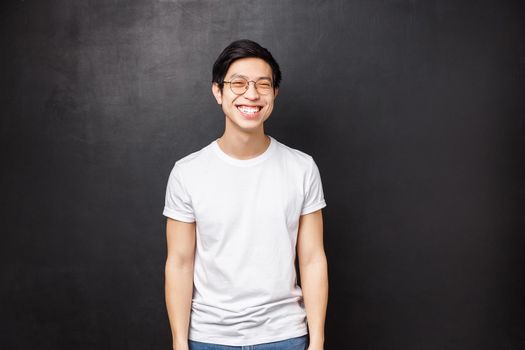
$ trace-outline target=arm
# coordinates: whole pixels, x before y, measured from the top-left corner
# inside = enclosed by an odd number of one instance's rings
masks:
[[[301,284],[307,317],[310,339],[310,343],[309,350],[322,350],[324,345],[324,328],[328,298],[328,281],[327,262],[324,250],[323,241],[323,222],[321,209],[312,213],[304,215],[300,217],[297,246]]]
[[[195,223],[188,223],[168,218],[166,227],[168,252],[165,268],[165,296],[167,309],[173,340],[173,350],[188,350],[188,332],[193,290],[193,275],[195,248]]]

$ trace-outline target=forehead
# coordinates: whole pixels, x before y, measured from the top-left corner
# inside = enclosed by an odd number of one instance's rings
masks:
[[[259,58],[243,58],[234,61],[230,66],[226,74],[226,78],[228,79],[234,76],[241,76],[245,77],[249,79],[258,79],[264,77],[272,79],[272,70],[269,64],[265,61]]]

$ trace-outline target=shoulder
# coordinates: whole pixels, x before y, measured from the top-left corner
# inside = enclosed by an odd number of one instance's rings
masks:
[[[176,161],[174,167],[180,171],[190,171],[193,169],[197,169],[208,163],[209,156],[211,152],[211,142],[209,144],[196,151],[189,154],[181,158]]]
[[[286,145],[276,140],[277,147],[279,155],[285,160],[287,164],[292,164],[298,167],[302,168],[306,170],[312,167],[315,162],[312,156],[300,150]]]

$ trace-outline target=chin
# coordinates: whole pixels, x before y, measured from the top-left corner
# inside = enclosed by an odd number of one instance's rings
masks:
[[[263,122],[258,120],[257,121],[253,121],[243,120],[241,116],[239,119],[230,119],[231,124],[233,124],[236,128],[247,131],[255,131],[262,127],[263,126]]]

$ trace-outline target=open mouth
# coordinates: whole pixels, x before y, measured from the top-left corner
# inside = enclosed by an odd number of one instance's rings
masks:
[[[262,106],[254,106],[240,105],[236,105],[237,109],[243,114],[249,116],[253,116],[257,114],[262,108]]]

